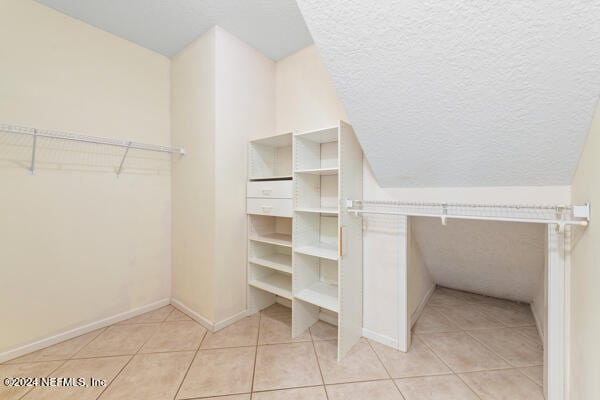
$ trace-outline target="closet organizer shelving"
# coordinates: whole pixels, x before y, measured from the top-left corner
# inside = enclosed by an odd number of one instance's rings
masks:
[[[292,336],[298,337],[321,318],[338,324],[338,359],[342,358],[359,339],[362,333],[362,225],[359,219],[351,218],[343,205],[343,198],[362,199],[362,151],[349,124],[341,122],[336,126],[308,132],[280,135],[251,142],[249,148],[248,212],[249,216],[249,311],[255,312],[275,302],[278,296],[290,300],[292,305]]]

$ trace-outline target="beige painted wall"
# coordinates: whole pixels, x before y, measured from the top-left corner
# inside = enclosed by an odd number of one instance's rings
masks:
[[[188,149],[185,161],[173,167],[173,297],[212,324],[219,324],[246,311],[246,205],[247,145],[248,139],[275,134],[275,64],[271,60],[219,27],[215,27],[172,59],[172,129],[174,141]]]
[[[173,142],[186,148],[187,153],[183,159],[174,162],[172,174],[173,230],[173,252],[172,297],[181,302],[210,321],[214,321],[215,315],[215,271],[213,267],[215,262],[215,174],[215,33],[214,28],[171,59],[171,126]]]
[[[250,139],[273,135],[275,131],[275,63],[265,56],[223,29],[217,27],[215,31],[216,36],[215,59],[216,74],[215,133],[215,179],[217,183],[215,192],[216,204],[215,260],[216,272],[216,321],[222,321],[238,314],[246,309],[247,232],[246,221],[247,146]]]
[[[589,201],[592,205],[592,221],[585,230],[578,228],[574,229],[571,258],[569,291],[571,296],[569,340],[570,354],[570,388],[571,400],[583,400],[600,398],[600,347],[598,343],[600,336],[600,292],[598,288],[600,284],[600,223],[593,220],[599,216],[594,214],[594,205],[600,204],[600,107],[598,107],[572,184],[572,204],[582,204]]]
[[[92,145],[78,145],[40,140],[36,176],[29,175],[27,169],[31,152],[31,139],[0,132],[0,181],[3,187],[0,199],[0,304],[4,305],[0,333],[1,352],[170,297],[171,261],[170,162],[161,155],[131,151],[124,173],[117,179],[115,171],[123,151]],[[169,110],[169,59],[28,0],[3,0],[0,4],[0,121],[35,127],[81,132],[92,135],[170,145]]]

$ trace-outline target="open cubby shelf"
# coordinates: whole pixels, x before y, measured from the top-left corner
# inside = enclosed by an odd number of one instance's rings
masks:
[[[258,279],[253,279],[249,281],[249,285],[254,287],[265,291],[278,296],[291,300],[292,298],[292,282],[290,277],[291,276],[276,272],[275,273],[262,277]]]
[[[324,315],[338,320],[338,361],[342,358],[362,336],[362,221],[349,215],[342,206],[342,199],[362,200],[362,152],[350,125],[341,121],[338,125],[308,132],[280,135],[250,142],[248,180],[257,182],[248,184],[248,281],[249,287],[248,308],[251,313],[272,305],[278,296],[292,301],[292,337],[300,336]],[[270,182],[258,183],[262,180],[278,180],[291,178],[291,184]]]
[[[339,312],[338,291],[338,286],[333,284],[319,281],[309,287],[302,290],[294,296],[295,298],[333,312]]]

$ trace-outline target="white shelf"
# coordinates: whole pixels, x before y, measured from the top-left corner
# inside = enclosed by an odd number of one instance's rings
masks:
[[[274,273],[262,278],[253,280],[249,282],[249,285],[266,291],[274,294],[281,297],[291,300],[292,296],[291,289],[292,291],[292,282],[291,277],[280,273]]]
[[[316,213],[327,214],[338,214],[338,209],[336,208],[315,208],[304,207],[300,208],[296,208],[295,211],[298,212]]]
[[[337,167],[332,167],[330,168],[324,168],[306,169],[296,170],[295,173],[309,174],[316,175],[334,175],[338,174],[339,170]]]
[[[248,261],[251,263],[259,265],[290,274],[292,273],[292,262],[291,255],[281,254],[276,253],[257,257],[250,257]]]
[[[318,282],[294,295],[298,299],[320,307],[337,313],[339,309],[338,294],[338,286],[322,282]]]
[[[337,261],[339,257],[338,256],[338,250],[336,244],[317,243],[313,243],[309,245],[299,246],[295,250],[295,252],[308,255],[327,259]]]
[[[277,176],[259,176],[249,177],[250,182],[251,181],[257,181],[276,180],[287,180],[292,179],[292,175],[279,175]]]
[[[320,143],[324,143],[336,141],[338,140],[338,134],[339,130],[338,126],[333,126],[328,128],[311,131],[306,132],[302,132],[294,134],[295,137]]]
[[[292,247],[292,236],[288,234],[274,233],[260,235],[256,234],[250,236],[249,239],[253,241],[282,246],[288,247]]]

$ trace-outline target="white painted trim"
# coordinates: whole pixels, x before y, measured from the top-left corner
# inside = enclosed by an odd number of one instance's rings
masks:
[[[214,323],[214,331],[217,331],[226,327],[248,316],[249,315],[247,311],[248,310],[244,310],[230,317],[218,322]]]
[[[152,303],[121,313],[77,327],[46,338],[35,341],[0,353],[0,363],[10,360],[35,351],[48,347],[73,338],[116,323],[123,321],[168,305],[171,302],[166,298]]]
[[[544,341],[544,333],[542,327],[542,321],[541,316],[538,315],[537,310],[533,303],[530,303],[530,309],[534,318],[535,323],[538,334],[542,340],[543,343]]]
[[[400,238],[399,249],[400,255],[399,260],[400,260],[398,272],[398,296],[397,300],[398,308],[398,332],[397,349],[407,353],[411,343],[411,328],[409,312],[408,283],[408,273],[409,253],[411,236],[410,219],[406,216],[399,216],[403,223],[400,229]]]
[[[429,301],[434,292],[436,287],[436,283],[433,283],[431,287],[428,290],[421,300],[421,301],[411,316],[411,329],[417,321],[421,315],[425,307]]]
[[[566,396],[565,389],[566,374],[565,363],[566,358],[565,335],[566,330],[565,321],[565,241],[566,231],[558,233],[553,226],[548,226],[547,231],[548,243],[547,241],[548,261],[547,275],[548,301],[547,348],[547,400],[565,400]]]
[[[362,336],[366,338],[382,344],[396,349],[398,348],[398,342],[397,340],[387,336],[379,334],[363,327],[362,332]]]
[[[176,298],[171,298],[171,304],[176,308],[187,315],[194,320],[206,328],[210,331],[214,331],[214,323],[200,314],[194,311],[189,307],[179,300],[175,299]]]

